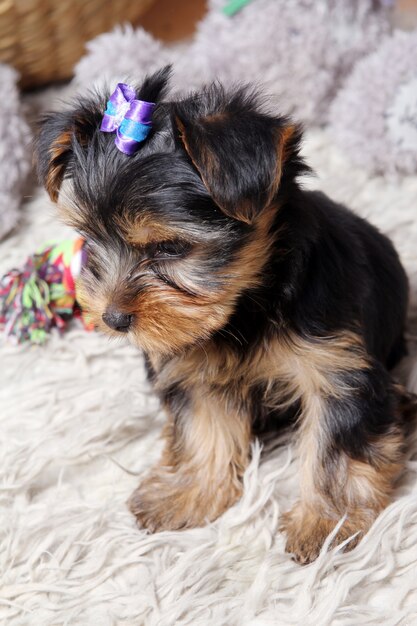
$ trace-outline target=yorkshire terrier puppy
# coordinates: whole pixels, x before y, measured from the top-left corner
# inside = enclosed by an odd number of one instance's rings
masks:
[[[98,328],[115,337],[123,334],[144,351],[150,379],[168,415],[163,456],[133,494],[129,504],[140,525],[152,531],[195,527],[217,518],[242,495],[242,476],[249,461],[251,439],[259,428],[292,424],[298,438],[300,498],[281,521],[287,537],[287,548],[301,563],[316,559],[325,539],[343,515],[347,517],[337,536],[336,544],[357,533],[350,549],[390,501],[394,482],[402,469],[405,425],[402,389],[392,381],[389,371],[405,353],[404,330],[408,293],[407,278],[391,242],[370,224],[320,193],[302,189],[298,178],[309,170],[300,155],[301,128],[286,118],[266,112],[258,95],[246,87],[229,91],[216,84],[181,100],[163,101],[170,70],[166,68],[148,78],[135,89],[121,83],[106,104],[109,94],[83,99],[67,111],[46,115],[41,124],[36,148],[39,175],[65,221],[86,238],[88,261],[82,275],[82,301]]]

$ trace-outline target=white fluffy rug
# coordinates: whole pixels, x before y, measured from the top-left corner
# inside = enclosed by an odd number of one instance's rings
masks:
[[[279,515],[291,506],[298,493],[295,459],[291,448],[283,447],[261,455],[256,443],[252,462],[245,476],[245,497],[218,521],[203,529],[149,535],[137,528],[124,503],[142,474],[159,454],[160,444],[158,437],[163,419],[145,381],[141,356],[133,347],[109,342],[107,338],[75,327],[62,337],[53,336],[48,345],[40,348],[0,346],[0,624],[9,626],[112,625],[180,626],[352,625],[411,626],[417,624],[417,437],[412,447],[407,471],[397,491],[394,503],[382,514],[361,544],[352,553],[324,552],[313,565],[299,567],[284,550],[284,537],[277,531]],[[352,168],[322,130],[309,134],[306,149],[319,177],[308,184],[324,189],[373,221],[394,239],[411,279],[413,303],[410,319],[410,357],[402,369],[410,387],[417,391],[417,179],[411,177],[388,182]],[[21,263],[25,256],[46,240],[64,234],[44,193],[39,190],[26,205],[22,230],[0,245],[0,271]]]

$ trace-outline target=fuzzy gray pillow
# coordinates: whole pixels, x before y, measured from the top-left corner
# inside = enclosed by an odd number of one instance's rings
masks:
[[[31,135],[29,128],[22,115],[19,94],[17,86],[18,75],[12,68],[0,63],[0,79],[2,111],[0,117],[0,240],[17,224],[22,197],[23,185],[31,165],[31,151],[30,147]]]
[[[330,112],[330,131],[337,142],[355,163],[375,173],[392,175],[400,173],[412,174],[417,172],[417,31],[408,33],[399,31],[383,42],[376,52],[361,60],[357,65],[332,104]]]
[[[182,91],[200,87],[204,83],[217,79],[228,85],[235,82],[252,82],[265,84],[268,93],[279,98],[282,111],[291,112],[299,119],[312,123],[323,123],[327,118],[328,106],[342,82],[358,59],[376,47],[382,37],[390,31],[389,10],[383,3],[372,0],[351,0],[347,2],[331,0],[254,0],[230,18],[221,11],[228,0],[210,0],[208,12],[198,26],[193,40],[186,46],[169,48],[156,41],[142,29],[118,28],[91,41],[87,46],[87,54],[75,68],[76,84],[88,87],[106,79],[111,83],[127,78],[137,79],[167,62],[174,63],[173,87]]]

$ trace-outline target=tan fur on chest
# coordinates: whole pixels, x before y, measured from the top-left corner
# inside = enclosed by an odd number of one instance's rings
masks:
[[[338,373],[355,369],[367,368],[367,361],[361,339],[355,334],[346,332],[337,336],[321,339],[305,339],[293,333],[286,333],[258,346],[244,355],[227,348],[220,350],[211,342],[202,347],[195,348],[183,355],[164,361],[152,358],[152,365],[157,373],[156,390],[162,390],[176,383],[188,389],[201,387],[215,389],[222,393],[232,391],[244,400],[255,386],[261,385],[264,389],[265,401],[268,406],[284,406],[302,398],[316,394],[338,396],[346,391],[334,380]]]

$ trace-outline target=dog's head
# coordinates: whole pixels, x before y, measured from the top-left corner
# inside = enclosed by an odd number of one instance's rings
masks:
[[[99,328],[113,335],[125,334],[148,352],[171,353],[205,339],[226,324],[243,292],[258,286],[276,236],[274,225],[281,189],[304,168],[298,154],[300,130],[285,118],[271,116],[262,111],[258,97],[244,88],[227,93],[220,85],[213,85],[181,101],[162,101],[170,70],[166,68],[146,79],[136,91],[138,99],[155,102],[151,133],[131,157],[116,148],[114,135],[99,130],[109,94],[81,100],[69,111],[49,114],[42,120],[36,148],[39,174],[52,199],[56,201],[63,219],[86,237],[88,261],[82,275],[82,302]]]

